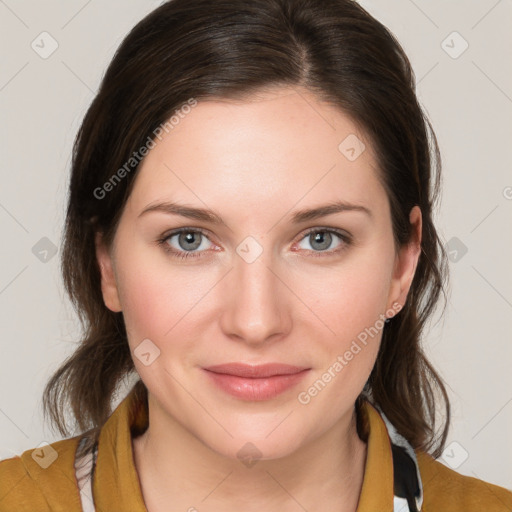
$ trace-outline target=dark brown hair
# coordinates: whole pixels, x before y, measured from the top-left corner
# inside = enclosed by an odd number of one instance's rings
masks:
[[[179,107],[191,99],[240,99],[269,86],[302,86],[340,109],[364,130],[377,157],[381,179],[389,199],[396,248],[410,240],[409,210],[419,204],[423,218],[421,255],[405,306],[385,327],[377,360],[362,396],[376,404],[413,447],[440,456],[449,428],[450,406],[445,387],[424,354],[421,344],[421,332],[436,306],[448,274],[445,252],[431,218],[440,188],[440,158],[438,145],[431,126],[416,98],[414,76],[409,60],[393,35],[353,0],[171,0],[153,11],[132,29],[120,46],[106,72],[98,92],[86,114],[75,140],[62,254],[62,270],[65,286],[77,311],[84,331],[77,349],[49,380],[43,394],[44,411],[62,434],[69,435],[64,413],[70,407],[76,428],[96,434],[112,412],[112,400],[124,378],[135,374],[122,314],[111,312],[104,304],[100,284],[100,273],[95,254],[95,232],[102,232],[109,247],[136,175],[136,167],[100,198],[95,194],[130,158]],[[139,379],[135,390],[147,400],[147,390]],[[441,428],[437,429],[439,398],[443,404]]]

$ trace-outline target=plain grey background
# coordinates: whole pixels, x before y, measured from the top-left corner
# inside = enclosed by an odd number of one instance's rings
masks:
[[[463,473],[512,489],[512,341],[509,328],[512,318],[512,179],[511,166],[512,88],[511,1],[367,0],[360,3],[395,34],[410,57],[417,79],[418,96],[433,124],[440,143],[444,168],[443,198],[436,219],[442,239],[450,251],[451,293],[445,317],[425,335],[426,350],[448,384],[453,410],[452,428],[442,462]],[[1,255],[0,275],[1,345],[0,372],[0,460],[41,444],[61,439],[42,423],[41,392],[49,376],[73,350],[79,334],[79,324],[64,293],[59,272],[59,251],[72,143],[82,118],[93,98],[106,67],[123,37],[142,17],[162,2],[146,0],[72,0],[67,2],[31,0],[0,0],[1,67],[0,76],[1,141],[2,145],[0,201]]]

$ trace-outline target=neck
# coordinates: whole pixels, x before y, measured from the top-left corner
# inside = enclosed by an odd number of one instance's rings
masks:
[[[363,479],[366,456],[366,445],[357,434],[355,413],[352,409],[329,430],[286,457],[269,460],[258,460],[252,465],[243,465],[240,460],[225,457],[208,447],[173,418],[166,414],[149,394],[148,400],[149,414],[149,426],[143,434],[133,439],[134,460],[139,476],[143,496],[148,512],[158,512],[168,510],[171,502],[174,510],[199,510],[205,506],[212,511],[220,510],[271,511],[305,510],[351,512],[356,510]]]

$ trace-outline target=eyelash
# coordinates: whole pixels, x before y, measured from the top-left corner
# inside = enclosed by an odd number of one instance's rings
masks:
[[[188,251],[177,251],[169,246],[167,242],[170,238],[178,234],[185,233],[199,233],[208,238],[207,234],[204,230],[197,228],[181,228],[166,234],[161,238],[157,240],[158,245],[161,245],[166,252],[175,258],[182,259],[200,257],[203,251],[196,252]],[[321,227],[316,227],[310,229],[302,235],[302,237],[298,240],[301,241],[312,233],[329,233],[334,234],[340,238],[343,243],[341,247],[335,250],[325,251],[309,251],[315,253],[312,257],[323,257],[341,253],[349,247],[352,243],[352,237],[344,232],[333,228]]]

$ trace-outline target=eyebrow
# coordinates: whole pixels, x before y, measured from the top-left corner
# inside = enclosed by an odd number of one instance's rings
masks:
[[[150,212],[158,212],[180,216],[217,225],[221,224],[226,225],[222,218],[212,210],[204,208],[198,208],[185,205],[174,202],[160,202],[147,207],[139,214],[138,218]],[[345,212],[361,212],[373,218],[372,212],[366,206],[352,204],[344,201],[336,201],[331,203],[313,208],[304,209],[294,212],[291,218],[291,223],[298,224],[333,214]]]

